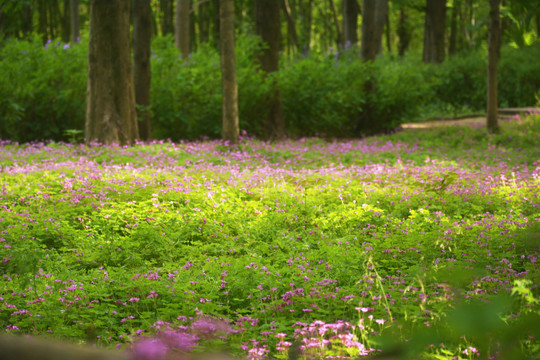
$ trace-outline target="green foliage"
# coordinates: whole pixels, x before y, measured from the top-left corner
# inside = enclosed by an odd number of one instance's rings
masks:
[[[56,42],[50,42],[44,47],[39,38],[35,37],[28,41],[8,40],[0,49],[0,119],[0,133],[2,137],[21,142],[47,139],[66,140],[65,131],[71,129],[82,129],[84,125],[86,94],[86,66],[87,50],[84,44],[66,45]]]
[[[348,137],[391,130],[403,122],[437,114],[483,111],[485,107],[486,79],[486,51],[476,50],[452,57],[441,65],[426,65],[412,58],[395,59],[390,56],[379,58],[373,65],[360,62],[355,51],[325,55],[316,53],[294,60],[283,60],[279,73],[264,77],[256,65],[256,54],[260,45],[256,37],[238,36],[236,51],[240,128],[250,134],[264,137],[266,132],[264,123],[271,93],[278,88],[281,92],[288,133],[294,137],[319,135],[327,137]],[[26,143],[33,140],[79,141],[84,128],[87,40],[75,45],[50,43],[43,47],[37,37],[28,41],[7,40],[0,51],[0,137]],[[186,60],[182,61],[171,37],[157,37],[152,44],[152,62],[151,105],[153,137],[160,139],[196,139],[204,137],[219,138],[221,133],[221,77],[219,53],[211,46],[202,46]],[[499,74],[499,99],[502,106],[533,106],[540,87],[540,64],[529,60],[540,57],[540,44],[522,49],[503,48]]]

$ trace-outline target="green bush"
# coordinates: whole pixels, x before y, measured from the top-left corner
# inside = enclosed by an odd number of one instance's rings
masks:
[[[485,107],[487,57],[485,50],[476,50],[450,58],[442,65],[426,65],[413,58],[395,59],[390,56],[377,59],[373,65],[358,61],[358,54],[353,51],[336,54],[317,54],[292,60],[282,59],[280,73],[265,77],[255,64],[260,43],[255,36],[239,36],[236,48],[240,127],[252,135],[264,137],[268,101],[276,84],[281,92],[288,133],[293,137],[308,136],[346,137],[391,130],[403,122],[425,117],[432,113],[482,111]],[[38,38],[27,40],[12,40],[4,42],[0,48],[0,134],[2,138],[23,142],[46,139],[69,140],[74,138],[73,131],[81,131],[84,126],[88,39],[76,45],[65,45],[53,42],[43,46]],[[194,139],[204,137],[219,138],[221,131],[221,78],[219,52],[211,46],[200,46],[198,51],[182,61],[171,37],[155,38],[152,45],[152,81],[151,85],[153,138]],[[540,58],[540,45],[521,49],[503,47],[499,75],[499,102],[501,106],[529,106],[535,103],[535,96],[540,88],[540,63],[530,60]]]
[[[39,139],[65,140],[65,131],[71,129],[80,129],[84,127],[86,83],[86,73],[87,45],[65,45],[58,42],[50,42],[44,47],[38,37],[25,41],[9,40],[0,49],[0,120],[0,135],[4,138],[24,142]]]
[[[499,66],[499,105],[506,107],[515,107],[530,106],[536,104],[535,94],[539,94],[540,88],[540,62],[536,59],[540,59],[540,43],[519,50],[511,47],[504,47],[501,52],[501,58]]]

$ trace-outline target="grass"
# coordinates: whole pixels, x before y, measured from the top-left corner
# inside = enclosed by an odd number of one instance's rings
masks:
[[[383,350],[418,358],[533,358],[538,355],[538,285],[540,154],[540,116],[505,121],[501,135],[488,135],[485,130],[460,127],[398,132],[390,136],[329,142],[314,138],[268,143],[244,137],[239,148],[228,147],[217,141],[138,144],[132,147],[48,143],[18,144],[5,142],[0,145],[0,326],[5,333],[40,335],[122,348],[141,353],[151,348],[156,359],[169,351],[194,352],[216,349],[251,358],[371,357]]]

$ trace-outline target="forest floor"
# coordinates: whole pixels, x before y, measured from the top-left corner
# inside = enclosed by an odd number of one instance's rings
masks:
[[[480,114],[472,114],[456,117],[450,117],[434,119],[430,119],[425,121],[414,123],[408,123],[402,124],[402,128],[407,129],[421,129],[445,126],[460,126],[481,127],[486,125],[486,114]],[[539,110],[538,108],[530,107],[524,108],[503,108],[499,109],[499,120],[503,121],[508,120],[517,115],[518,116],[525,114],[532,113]]]

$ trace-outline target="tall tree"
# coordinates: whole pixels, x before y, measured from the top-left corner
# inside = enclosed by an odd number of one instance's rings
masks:
[[[78,43],[80,39],[80,27],[79,4],[79,0],[70,0],[70,11],[71,33],[71,41],[74,43]]]
[[[458,27],[458,20],[461,14],[461,2],[458,0],[454,0],[452,7],[452,11],[450,29],[449,45],[448,50],[449,55],[455,55],[457,51]]]
[[[329,0],[329,4],[332,15],[336,30],[336,42],[337,48],[338,48],[344,44],[343,35],[339,20],[338,15],[335,4],[333,0]]]
[[[121,0],[90,0],[90,18],[87,93],[87,104],[85,128],[85,135],[86,141],[96,140],[105,144],[117,143],[122,144],[131,144],[138,136],[138,132],[133,84],[133,77],[130,53],[130,24],[129,1]]]
[[[238,90],[236,76],[235,44],[234,37],[234,0],[221,0],[220,9],[220,37],[222,81],[222,92],[223,96],[222,101],[222,136],[224,140],[228,141],[232,144],[237,144],[239,139],[238,97]]]
[[[409,18],[404,5],[401,5],[398,26],[397,25],[398,44],[398,56],[403,57],[405,53],[409,46],[411,38],[411,32]]]
[[[498,118],[497,69],[497,66],[500,53],[501,33],[501,27],[500,8],[501,0],[489,0],[490,9],[489,12],[489,24],[488,47],[488,72],[487,95],[487,127],[490,132],[495,132],[499,131]]]
[[[292,15],[291,9],[288,0],[281,0],[281,6],[285,15],[287,22],[287,32],[290,45],[296,50],[298,49],[298,37],[296,29],[295,19]]]
[[[343,0],[342,6],[343,12],[343,28],[344,48],[357,46],[358,42],[358,33],[357,35],[358,27],[357,28],[358,20],[358,16],[360,11],[359,6],[357,0]]]
[[[148,140],[151,138],[150,99],[151,70],[150,63],[150,53],[152,26],[151,20],[152,12],[150,0],[133,0],[133,38],[134,78],[135,98],[137,109],[137,116],[139,120],[139,134],[142,139]]]
[[[161,32],[162,36],[169,34],[174,34],[173,7],[173,0],[160,0],[159,5],[161,20]]]
[[[313,10],[313,0],[298,0],[299,14],[300,24],[299,45],[300,50],[303,55],[308,55],[310,51],[311,46],[311,42]]]
[[[183,58],[187,58],[189,54],[190,50],[190,0],[177,0],[175,19],[175,39],[176,45],[179,50]]]
[[[426,0],[425,24],[424,31],[424,37],[423,60],[426,63],[443,63],[445,56],[445,46],[446,0]]]
[[[261,69],[264,73],[268,74],[279,71],[280,22],[280,6],[278,1],[274,0],[255,0],[254,4],[255,22],[255,31],[261,38],[265,46],[260,52],[259,57],[259,61]],[[282,107],[281,94],[275,83],[275,89],[269,100],[269,111],[266,122],[270,137],[279,139],[285,137],[285,126]]]
[[[376,4],[377,0],[363,0],[362,5],[362,18],[361,51],[361,56],[364,61],[374,61],[377,54],[378,46],[376,32]]]
[[[388,0],[377,0],[375,8],[375,37],[374,41],[376,42],[377,49],[375,54],[380,55],[382,52],[382,42],[384,31],[385,25],[387,21],[388,15]]]

